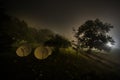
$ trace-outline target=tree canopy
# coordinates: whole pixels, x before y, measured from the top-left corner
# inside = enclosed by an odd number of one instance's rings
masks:
[[[9,15],[5,13],[4,9],[2,8],[0,8],[0,37],[1,41],[0,44],[6,47],[6,45],[9,46],[14,45],[15,47],[22,43],[22,42],[33,43],[41,44],[42,42],[42,44],[49,39],[51,38],[49,37],[55,34],[50,30],[48,29],[39,29],[33,28],[28,26],[26,22],[23,20],[21,20],[15,17]]]
[[[108,32],[114,27],[110,24],[106,23],[104,23],[98,19],[95,20],[89,20],[87,21],[82,25],[78,28],[78,30],[73,29],[75,33],[76,42],[75,45],[77,49],[80,48],[88,48],[88,50],[91,50],[93,48],[100,50],[108,50],[109,48],[109,47],[105,45],[109,42],[112,44],[114,44],[115,41],[113,39],[109,34]]]
[[[64,37],[57,34],[53,36],[52,35],[50,40],[49,38],[48,42],[47,40],[44,45],[51,46],[56,48],[56,50],[59,50],[59,48],[66,48],[70,46],[71,46],[71,45],[70,41],[65,38]]]

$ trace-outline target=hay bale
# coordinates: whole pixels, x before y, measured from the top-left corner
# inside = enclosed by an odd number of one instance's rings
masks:
[[[43,60],[41,59],[46,59],[50,54],[51,56],[52,50],[48,47],[37,47],[34,52],[34,56],[38,59]]]
[[[52,53],[52,49],[50,47],[46,47],[48,51],[48,55],[51,55]]]
[[[32,49],[30,45],[26,44],[25,45],[21,45],[21,46],[17,48],[16,53],[19,57],[23,57],[27,56],[31,53]]]

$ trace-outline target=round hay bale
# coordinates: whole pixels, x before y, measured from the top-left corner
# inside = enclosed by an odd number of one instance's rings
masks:
[[[48,51],[48,55],[51,55],[52,53],[52,49],[50,47],[46,47]]]
[[[34,56],[38,59],[43,60],[41,59],[45,59],[50,55],[51,55],[52,52],[49,47],[37,47],[34,52]]]
[[[23,57],[27,56],[31,53],[32,49],[30,45],[21,45],[21,46],[17,48],[16,53],[19,57]]]

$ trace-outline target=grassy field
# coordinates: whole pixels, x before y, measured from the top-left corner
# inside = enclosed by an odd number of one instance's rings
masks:
[[[87,54],[83,54],[83,53],[78,56],[72,52],[68,50],[68,51],[61,50],[61,52],[52,52],[54,53],[47,58],[48,59],[42,60],[37,60],[32,54],[26,57],[21,58],[17,56],[15,52],[4,52],[0,54],[0,63],[1,69],[0,74],[1,72],[1,78],[3,78],[5,80],[42,80],[120,80],[120,71],[119,64],[115,63],[115,62],[108,58],[107,59],[105,54],[98,54],[92,53],[95,55]]]

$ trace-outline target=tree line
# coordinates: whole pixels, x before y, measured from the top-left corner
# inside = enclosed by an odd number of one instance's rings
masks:
[[[0,40],[1,38],[0,44],[3,48],[4,51],[4,48],[8,48],[12,46],[10,45],[16,44],[17,47],[20,44],[25,42],[30,43],[36,43],[43,44],[49,46],[54,46],[56,49],[57,50],[61,47],[67,47],[72,46],[79,54],[79,50],[84,49],[82,48],[87,48],[87,50],[90,54],[93,48],[94,48],[98,50],[107,50],[107,52],[111,48],[105,45],[109,42],[114,45],[115,41],[113,39],[108,33],[113,27],[111,24],[105,23],[104,23],[98,19],[92,20],[87,20],[83,25],[79,26],[77,30],[74,27],[73,29],[74,33],[74,37],[77,38],[71,42],[69,40],[62,36],[58,34],[56,34],[52,31],[48,29],[39,29],[39,30],[28,26],[26,22],[24,20],[22,21],[15,17],[9,15],[5,13],[4,9],[2,8],[0,8]]]

